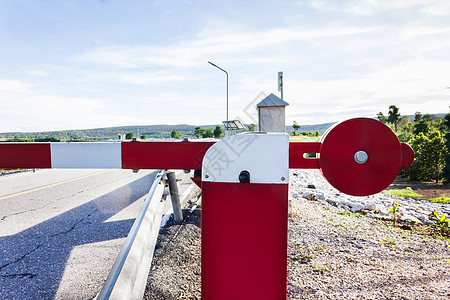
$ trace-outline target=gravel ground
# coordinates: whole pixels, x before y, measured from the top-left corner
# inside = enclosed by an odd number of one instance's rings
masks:
[[[372,219],[319,203],[301,198],[292,201],[292,217],[289,222],[288,297],[290,299],[450,299],[450,241],[397,228],[389,222]]]
[[[292,203],[292,215],[289,221],[288,276],[287,299],[450,299],[450,240],[424,234],[420,229],[411,231],[392,226],[391,222],[374,219],[330,205],[324,201],[311,201],[304,198],[293,198]],[[190,214],[182,225],[177,225],[170,221],[161,232],[144,299],[200,299],[200,210]]]

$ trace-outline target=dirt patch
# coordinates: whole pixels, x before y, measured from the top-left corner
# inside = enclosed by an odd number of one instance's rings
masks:
[[[444,197],[450,197],[450,185],[445,185],[441,183],[429,182],[420,182],[411,180],[408,178],[399,176],[390,186],[390,188],[403,189],[409,187],[415,192],[422,195],[424,195],[418,199],[425,199],[427,200],[431,198]]]

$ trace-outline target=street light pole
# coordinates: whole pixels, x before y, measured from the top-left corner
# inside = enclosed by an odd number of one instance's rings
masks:
[[[208,63],[217,68],[226,73],[226,128],[225,135],[227,138],[228,134],[228,125],[229,127],[228,118],[228,72],[211,62],[209,60]]]

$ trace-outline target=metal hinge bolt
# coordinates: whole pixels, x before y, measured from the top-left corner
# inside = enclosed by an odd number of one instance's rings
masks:
[[[364,164],[368,159],[368,154],[364,151],[359,151],[355,153],[354,157],[355,161],[359,164]]]

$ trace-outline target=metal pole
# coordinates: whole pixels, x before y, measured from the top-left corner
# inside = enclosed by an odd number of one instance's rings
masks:
[[[175,222],[179,222],[183,220],[183,216],[180,201],[178,189],[175,172],[170,172],[166,173],[168,179],[169,187],[171,198],[174,215],[174,218]]]
[[[228,131],[228,97],[228,72],[223,69],[220,67],[209,61],[208,62],[208,63],[217,68],[226,73],[226,130],[225,134],[227,137]]]
[[[137,105],[137,137],[138,141],[140,139],[139,126],[139,107],[138,103],[136,103]]]
[[[281,88],[281,100],[283,100],[283,85]]]
[[[283,101],[283,72],[278,72],[278,90],[281,91],[281,98]]]
[[[227,121],[226,130],[226,134],[228,135],[229,120],[228,119],[228,74],[226,71],[226,100],[227,98],[226,103],[226,123]]]

